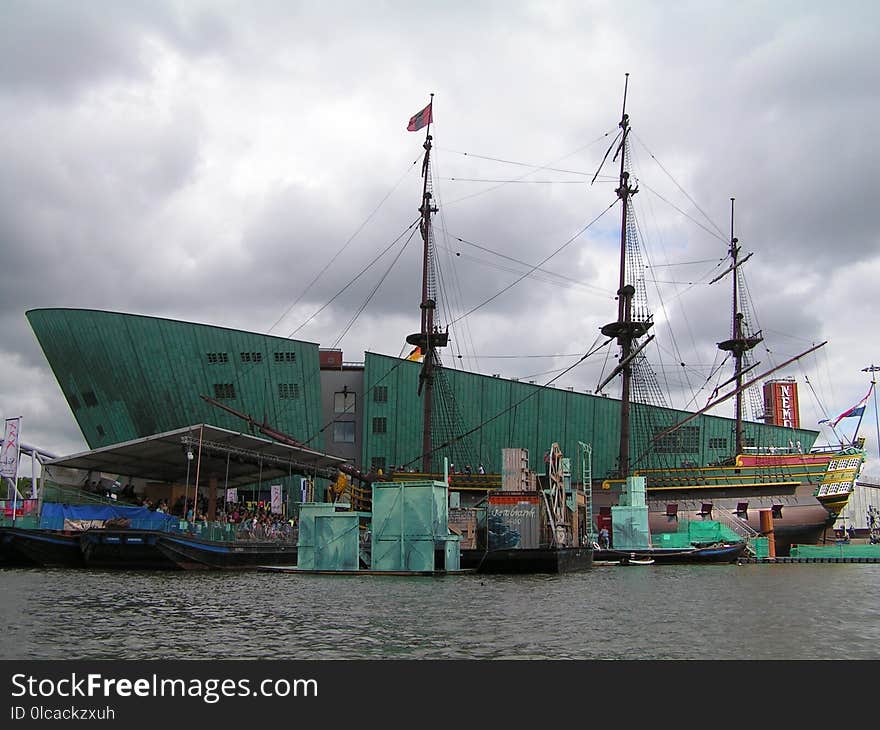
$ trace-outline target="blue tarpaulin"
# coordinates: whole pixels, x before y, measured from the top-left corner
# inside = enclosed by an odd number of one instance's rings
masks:
[[[66,520],[99,521],[104,521],[116,518],[123,518],[131,521],[132,526],[142,529],[162,529],[169,524],[177,524],[178,518],[159,512],[152,511],[146,507],[115,505],[72,505],[57,503],[44,503],[42,507],[40,526],[45,529],[58,529],[57,525],[62,523]]]

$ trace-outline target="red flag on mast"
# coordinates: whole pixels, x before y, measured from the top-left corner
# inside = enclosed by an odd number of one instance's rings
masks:
[[[410,131],[417,131],[432,122],[432,102],[411,118],[408,123],[407,130]]]

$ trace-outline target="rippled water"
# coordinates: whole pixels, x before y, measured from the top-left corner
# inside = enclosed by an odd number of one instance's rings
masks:
[[[596,567],[589,573],[558,576],[468,576],[443,577],[317,576],[251,572],[135,573],[25,569],[0,569],[0,656],[9,659],[212,659],[373,659],[377,658],[480,659],[753,659],[880,658],[880,565],[791,565]]]

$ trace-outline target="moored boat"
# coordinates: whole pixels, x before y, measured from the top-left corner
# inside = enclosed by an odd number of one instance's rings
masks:
[[[15,535],[11,526],[0,526],[0,567],[32,567],[38,565],[37,563],[19,549],[15,539]]]
[[[594,558],[595,562],[650,561],[657,564],[678,564],[735,563],[746,552],[747,542],[743,541],[729,542],[699,547],[693,546],[686,548],[672,548],[652,547],[643,549],[629,550],[599,549],[595,551]]]
[[[232,569],[239,569],[278,565],[284,566],[295,565],[297,561],[297,546],[295,542],[269,541],[262,542],[226,541],[209,540],[183,534],[166,533],[160,536],[157,541],[157,546],[162,555],[179,568],[191,570]]]
[[[16,527],[9,527],[7,535],[13,550],[18,554],[22,555],[34,565],[51,568],[80,568],[85,566],[80,544],[80,533],[73,531],[42,529],[31,529]]]

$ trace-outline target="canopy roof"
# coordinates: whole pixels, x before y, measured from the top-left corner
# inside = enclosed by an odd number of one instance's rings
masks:
[[[294,474],[332,478],[344,459],[302,447],[296,447],[206,424],[199,424],[43,462],[45,466],[53,466],[109,473],[164,483],[195,483],[197,472],[199,484],[205,484],[210,477],[217,478],[218,486],[235,487]],[[188,451],[193,455],[191,460],[187,458]]]

